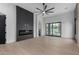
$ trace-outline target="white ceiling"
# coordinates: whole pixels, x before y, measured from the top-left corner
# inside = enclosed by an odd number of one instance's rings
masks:
[[[47,9],[52,8],[50,7],[55,7],[54,11],[53,9],[54,13],[52,14],[56,14],[65,12],[74,10],[76,5],[75,3],[45,3],[48,5]],[[17,3],[14,5],[17,5],[21,7],[34,13],[38,11],[36,8],[38,8],[42,9],[42,7],[43,7],[41,3]]]

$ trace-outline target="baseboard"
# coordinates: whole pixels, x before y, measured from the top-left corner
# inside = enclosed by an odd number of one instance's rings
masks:
[[[6,44],[11,43],[17,42],[15,41],[6,41]]]

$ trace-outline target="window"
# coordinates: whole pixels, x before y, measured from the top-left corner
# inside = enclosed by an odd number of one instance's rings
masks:
[[[55,22],[51,23],[47,23],[46,25],[46,29],[45,27],[46,31],[46,35],[51,36],[61,36],[61,22]]]

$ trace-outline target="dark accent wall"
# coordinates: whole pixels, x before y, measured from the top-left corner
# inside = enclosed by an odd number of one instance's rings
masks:
[[[6,16],[4,15],[0,15],[0,44],[5,44],[6,42],[6,30],[5,32],[6,24]]]
[[[17,19],[17,34],[19,37],[19,30],[25,30],[25,29],[29,30],[33,30],[33,13],[27,10],[25,10],[25,9],[18,6],[16,6]],[[28,29],[24,27],[26,26],[28,25]]]

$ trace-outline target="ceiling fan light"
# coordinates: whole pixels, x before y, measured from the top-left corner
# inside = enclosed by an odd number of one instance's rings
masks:
[[[45,10],[43,13],[45,14]]]

